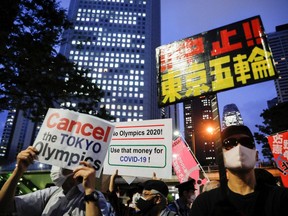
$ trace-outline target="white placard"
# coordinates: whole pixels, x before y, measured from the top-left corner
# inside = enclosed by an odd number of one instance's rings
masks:
[[[68,110],[50,108],[45,117],[44,121],[33,145],[39,152],[37,161],[47,164],[54,165],[73,170],[75,167],[79,166],[79,161],[88,161],[96,170],[96,177],[100,176],[103,164],[114,129],[114,125],[109,122],[91,115],[83,114]]]
[[[152,178],[154,171],[158,178],[163,178],[170,179],[172,176],[172,119],[161,119],[157,120],[151,120],[135,122],[125,122],[115,123],[115,127],[109,148],[104,164],[104,174],[113,175],[118,168],[118,174],[124,176],[145,177]]]

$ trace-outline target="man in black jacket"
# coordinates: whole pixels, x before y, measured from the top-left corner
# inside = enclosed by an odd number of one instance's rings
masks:
[[[227,184],[222,185],[218,188],[203,193],[198,196],[194,202],[192,208],[191,215],[195,216],[224,215],[236,215],[253,216],[251,215],[272,216],[283,215],[284,212],[287,212],[288,189],[283,187],[268,185],[268,184],[256,182],[255,172],[254,169],[256,162],[256,150],[252,133],[248,127],[241,125],[234,125],[228,127],[222,131],[221,135],[222,141],[222,147],[224,163],[227,171]]]

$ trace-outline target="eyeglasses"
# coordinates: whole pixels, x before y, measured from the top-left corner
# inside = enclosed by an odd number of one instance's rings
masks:
[[[229,138],[225,139],[222,143],[223,147],[227,150],[231,149],[239,144],[248,148],[253,149],[255,146],[253,139],[249,137],[241,137],[239,138]]]

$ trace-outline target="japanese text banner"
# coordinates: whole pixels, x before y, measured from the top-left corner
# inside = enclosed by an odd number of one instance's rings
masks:
[[[203,95],[217,92],[274,79],[277,77],[271,53],[264,30],[260,16],[256,16],[251,18],[212,30],[165,45],[157,48],[156,53],[158,76],[159,106],[163,106],[183,101],[187,99]]]
[[[282,182],[285,187],[288,187],[288,132],[283,132],[285,133],[278,133],[275,135],[268,136],[268,141],[275,161],[278,169],[281,171],[281,178]]]

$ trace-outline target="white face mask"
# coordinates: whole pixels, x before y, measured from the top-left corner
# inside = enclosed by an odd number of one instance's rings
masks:
[[[50,174],[50,177],[52,181],[56,186],[61,187],[69,176],[73,175],[73,173],[70,174],[65,176],[66,175],[63,175],[62,171],[63,169],[59,167],[55,166],[52,166]]]
[[[229,169],[240,170],[246,170],[254,168],[256,164],[256,149],[251,149],[239,144],[238,145],[227,151],[224,151],[223,154],[225,167]]]
[[[129,204],[129,207],[135,208],[136,207],[136,203],[138,200],[139,198],[140,200],[141,194],[137,192],[137,193],[134,194],[132,198],[132,203]]]

